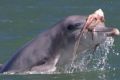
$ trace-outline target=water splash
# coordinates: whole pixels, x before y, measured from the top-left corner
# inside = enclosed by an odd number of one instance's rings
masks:
[[[66,64],[63,69],[64,72],[53,72],[47,73],[49,72],[45,73],[37,72],[33,71],[29,71],[21,73],[17,73],[18,74],[23,74],[21,75],[28,74],[53,74],[68,73],[73,73],[80,72],[84,71],[83,72],[95,71],[97,70],[98,72],[98,70],[102,71],[107,69],[108,67],[109,69],[109,63],[107,62],[108,60],[108,55],[110,52],[111,49],[114,53],[114,50],[112,48],[114,41],[115,40],[111,37],[108,37],[105,42],[98,47],[97,48],[95,52],[93,54],[93,50],[89,50],[85,52],[85,53],[81,55],[81,54],[77,56],[74,62],[75,63],[70,64]],[[11,74],[9,75],[17,74],[13,72],[6,72],[4,74],[8,75]]]
[[[93,71],[98,70],[102,71],[107,69],[108,67],[109,69],[108,57],[108,53],[109,55],[110,51],[112,48],[114,41],[115,40],[111,37],[108,37],[105,42],[98,47],[97,48],[95,52],[93,54],[93,50],[89,50],[85,52],[87,53],[83,53],[85,54],[79,56],[79,59],[78,56],[73,64],[69,64],[65,65],[65,71],[64,69],[65,73],[71,73],[85,71]]]

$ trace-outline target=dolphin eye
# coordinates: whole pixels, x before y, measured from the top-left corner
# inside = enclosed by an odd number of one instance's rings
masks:
[[[82,23],[77,23],[73,25],[76,27],[82,25],[80,24]]]
[[[76,24],[72,24],[68,25],[67,29],[70,30],[74,30],[79,28],[79,25],[80,27],[82,23],[74,23]]]

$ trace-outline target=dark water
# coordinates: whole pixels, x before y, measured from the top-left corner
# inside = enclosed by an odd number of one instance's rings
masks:
[[[30,40],[40,32],[53,25],[58,21],[62,19],[67,16],[76,14],[87,15],[91,13],[100,8],[102,8],[105,14],[106,20],[106,25],[109,26],[114,26],[120,29],[120,21],[120,0],[0,0],[0,63],[4,63],[20,46],[24,44],[28,41]],[[110,50],[108,55],[107,53],[107,60],[106,64],[109,64],[109,69],[99,70],[100,68],[97,70],[85,71],[83,70],[79,72],[75,72],[70,74],[65,73],[57,74],[43,74],[15,75],[0,75],[0,80],[120,80],[120,44],[120,37],[115,37],[115,40],[112,48]],[[105,59],[105,54],[104,57]]]

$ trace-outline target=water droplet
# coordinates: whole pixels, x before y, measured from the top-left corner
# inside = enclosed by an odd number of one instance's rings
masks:
[[[120,53],[115,53],[117,56],[120,55]]]

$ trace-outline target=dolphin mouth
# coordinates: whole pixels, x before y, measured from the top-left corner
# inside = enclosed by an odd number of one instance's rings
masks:
[[[107,35],[110,36],[120,36],[120,31],[116,28],[112,28],[108,33],[107,31]]]
[[[101,32],[102,34],[102,32],[106,34],[106,36],[120,36],[120,31],[116,28],[108,28],[106,27],[100,30],[95,30],[94,28],[93,32]]]
[[[103,11],[100,9],[97,10],[94,13],[88,16],[87,20],[85,25],[85,28],[84,29],[87,29],[90,32],[94,33],[94,32],[103,32],[106,33],[107,36],[117,36],[120,35],[120,31],[117,28],[109,28],[109,27],[105,27],[105,25],[103,25],[105,21],[105,19],[104,19],[104,14]],[[99,26],[98,25],[99,25]],[[97,27],[98,26],[98,27]],[[104,27],[103,27],[104,26]]]
[[[109,36],[113,36],[120,35],[120,31],[116,28],[109,28],[105,27],[104,22],[105,22],[104,15],[103,11],[100,9],[96,10],[93,14],[90,14],[87,18],[85,23],[82,28],[79,32],[77,41],[75,43],[73,54],[73,60],[74,62],[74,58],[77,53],[79,46],[80,40],[84,33],[85,32],[91,32],[92,36],[92,40],[94,41],[94,37],[97,35],[94,35],[98,32],[102,32],[101,33],[103,32],[106,36],[104,37]]]

